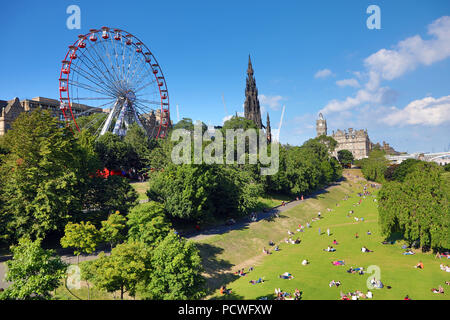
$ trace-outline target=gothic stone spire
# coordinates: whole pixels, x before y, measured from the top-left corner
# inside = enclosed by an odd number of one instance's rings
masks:
[[[258,96],[258,92],[254,76],[254,73],[251,61],[250,54],[249,59],[247,73],[246,85],[245,96],[246,96],[244,106],[244,114],[245,118],[253,121],[260,130],[263,126],[262,125],[260,107]]]
[[[266,131],[267,141],[269,143],[271,143],[272,139],[271,132],[271,128],[270,124],[269,113],[267,113]]]

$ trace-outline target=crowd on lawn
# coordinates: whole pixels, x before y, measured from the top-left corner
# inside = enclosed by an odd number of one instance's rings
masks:
[[[354,292],[349,292],[346,294],[340,292],[341,300],[372,299],[373,293],[369,290],[367,293],[357,290]],[[297,288],[293,295],[283,291],[279,288],[275,290],[276,300],[300,300],[302,293]],[[371,194],[367,189],[368,183],[363,187],[363,192],[357,193],[360,198],[359,202],[354,204],[354,206],[359,206],[365,198]],[[365,272],[363,267],[352,268],[352,266],[345,272],[349,273],[363,275]],[[384,284],[379,280],[374,277],[370,282],[373,288],[379,289],[384,288]],[[311,228],[311,223],[323,219],[320,210],[316,218],[312,218],[311,222],[306,222],[306,228]],[[279,278],[289,280],[294,279],[294,276],[288,272],[279,275]],[[302,241],[298,238],[294,240],[290,237],[283,241],[288,244],[298,244]],[[430,289],[432,292],[441,294],[445,293],[443,288],[440,284],[439,287]],[[330,280],[329,287],[340,287],[341,281]],[[413,255],[415,254],[410,247],[403,246],[402,249],[408,249],[402,254],[407,255]],[[249,283],[253,285],[264,283],[264,277],[256,280],[250,280]],[[345,265],[345,260],[337,260],[330,262],[335,266]],[[279,246],[274,243],[271,239],[268,246],[274,247],[274,251],[280,251]],[[336,252],[336,248],[330,245],[322,251],[331,252]],[[435,256],[440,257],[450,258],[449,252],[439,253]],[[440,269],[450,273],[450,267],[441,263]],[[224,286],[220,290],[222,294],[228,294],[232,291]],[[369,253],[374,252],[363,245],[360,252]],[[305,226],[300,224],[296,230],[298,232],[305,232]],[[414,267],[420,269],[424,268],[423,262],[419,261]],[[244,268],[235,272],[236,275],[245,276]],[[304,258],[301,264],[306,267],[310,262]],[[354,210],[350,210],[346,217],[350,217],[354,214]],[[263,254],[271,254],[271,252],[264,247]],[[394,241],[383,241],[382,244],[394,244]],[[294,232],[287,230],[289,236],[295,236]],[[357,221],[364,221],[364,218],[353,217]],[[332,235],[330,228],[327,228],[327,236]],[[369,184],[373,188],[378,188],[377,184]],[[369,236],[373,235],[369,229],[366,234]],[[335,238],[332,245],[339,245]],[[403,300],[411,300],[407,294]],[[318,228],[319,235],[322,235],[321,228]],[[359,238],[358,233],[355,233],[355,239]],[[345,201],[349,199],[346,195],[343,200]],[[445,284],[450,286],[450,282],[446,281]],[[328,213],[333,209],[327,208]],[[390,285],[385,288],[391,289]],[[253,271],[251,267],[248,272]],[[337,202],[336,206],[340,206]]]

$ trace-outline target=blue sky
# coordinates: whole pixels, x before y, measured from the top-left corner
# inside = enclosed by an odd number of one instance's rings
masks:
[[[59,71],[68,46],[76,40],[78,35],[103,26],[118,27],[136,35],[152,50],[164,70],[170,95],[172,120],[177,121],[176,107],[178,103],[180,116],[219,126],[227,115],[243,111],[244,93],[248,54],[251,55],[265,120],[268,110],[274,130],[278,128],[282,107],[286,106],[280,137],[281,142],[299,145],[315,135],[315,119],[322,110],[328,122],[329,131],[348,128],[367,129],[373,142],[387,141],[399,151],[427,152],[447,150],[450,146],[450,1],[350,1],[179,1],[60,1],[10,1],[1,4],[2,20],[0,31],[4,38],[0,54],[0,99],[8,100],[17,96],[21,99],[39,96],[57,98]],[[68,30],[66,8],[73,3],[81,7],[81,30]],[[368,30],[366,8],[373,3],[381,8],[381,30]],[[222,93],[225,99],[228,114],[223,110]]]

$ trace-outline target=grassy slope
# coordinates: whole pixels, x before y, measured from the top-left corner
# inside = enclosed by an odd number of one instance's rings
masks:
[[[374,299],[401,299],[407,294],[414,299],[449,299],[449,287],[443,283],[450,280],[450,275],[439,268],[439,263],[448,263],[447,260],[434,259],[434,255],[418,253],[412,256],[402,256],[401,241],[397,241],[395,245],[382,245],[383,238],[379,233],[376,204],[370,196],[363,200],[361,206],[353,206],[360,200],[354,191],[348,201],[341,200],[349,190],[363,190],[357,183],[344,182],[340,187],[333,187],[329,193],[319,196],[317,200],[309,201],[285,213],[286,218],[282,218],[275,222],[259,222],[242,231],[235,231],[203,241],[201,246],[205,259],[205,264],[212,277],[209,282],[210,288],[215,288],[219,285],[234,280],[227,286],[233,290],[233,295],[227,298],[255,299],[264,296],[272,296],[276,287],[291,293],[298,287],[303,293],[303,299],[339,299],[339,293],[358,290],[367,291],[366,281],[373,274],[358,275],[345,272],[350,266],[368,268],[371,264],[379,267],[382,282],[393,289],[374,289]],[[280,243],[281,251],[268,256],[261,253],[262,247],[267,246],[267,241],[271,239],[278,243],[286,237],[288,229],[294,231],[299,223],[316,215],[319,209],[324,217],[321,221],[311,223],[312,227],[305,232],[295,234],[303,241],[298,245]],[[244,277],[220,274],[208,268],[221,267],[223,269],[248,267],[255,264],[255,270]],[[331,253],[321,250],[332,243],[333,239],[338,240],[337,252]],[[365,222],[357,222],[352,218],[347,217],[348,210],[355,210],[354,217],[364,217]],[[295,278],[291,280],[284,280],[277,277],[284,272],[291,272]],[[429,289],[444,285],[445,294],[433,294]],[[341,281],[343,286],[329,288],[328,284],[332,279]],[[265,283],[255,285],[249,284],[249,280],[254,280],[264,276]],[[421,259],[426,267],[422,271],[412,267]],[[345,260],[346,266],[334,266],[330,263],[334,260]],[[363,245],[376,252],[363,254],[360,250]],[[310,261],[310,265],[302,267],[301,262],[305,258]],[[332,236],[328,237],[325,232],[329,226]],[[215,259],[205,257],[209,253],[215,254]],[[331,213],[326,212],[327,207],[334,209]],[[319,236],[318,231],[319,226],[324,234]],[[366,235],[367,230],[371,230],[372,236]],[[216,290],[214,297],[220,297]],[[360,237],[355,239],[356,231]],[[339,201],[341,206],[334,206]]]

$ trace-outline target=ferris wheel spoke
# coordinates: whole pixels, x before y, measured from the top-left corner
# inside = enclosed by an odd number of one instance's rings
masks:
[[[128,81],[129,77],[129,73],[136,54],[136,50],[133,51],[133,56],[131,58],[127,67],[127,71],[125,77]],[[135,65],[135,69],[137,66],[138,65]],[[131,77],[131,74],[130,75]]]
[[[81,83],[73,80],[69,80],[68,83],[73,86],[83,88],[83,89],[98,93],[100,94],[109,96],[111,94],[102,90],[99,90],[91,86],[84,83]],[[111,95],[112,98],[115,98],[113,97],[115,96]]]
[[[112,96],[114,92],[115,92],[113,88],[112,88],[101,79],[96,78],[98,77],[93,77],[90,73],[83,69],[79,69],[77,65],[74,70],[73,68],[73,71],[81,76],[93,84],[102,88],[105,92],[109,92]],[[94,78],[96,79],[103,84],[103,86],[93,80],[92,78]]]
[[[111,70],[114,70],[114,64],[111,58],[112,50],[109,49],[109,47],[108,40],[106,40],[101,42],[105,50],[105,53],[108,58],[109,62],[110,62],[110,66]],[[115,80],[116,81],[120,80],[118,79],[117,78],[117,74],[115,73],[112,74],[116,75]],[[111,47],[112,49],[112,46]]]
[[[137,93],[141,91],[147,87],[155,83],[156,80],[153,80],[149,82],[140,87],[135,90],[135,93]]]
[[[146,72],[149,72],[146,70],[146,66],[145,57],[144,59],[140,61],[140,64],[135,66],[131,75],[130,73],[130,79],[137,79],[138,74],[142,72],[143,69],[145,73]],[[133,80],[133,82],[136,82],[136,80]]]
[[[85,73],[82,77],[86,78],[92,82],[93,82],[91,78],[95,78],[98,82],[102,83],[105,87],[107,87],[109,92],[115,92],[116,90],[114,83],[112,83],[110,79],[106,77],[104,73],[98,74],[96,70],[94,68],[95,64],[92,61],[88,56],[83,54],[84,56],[80,57],[80,60],[89,71],[88,71],[84,68],[78,67],[78,64],[77,66],[77,70],[81,73]],[[85,62],[83,58],[85,58],[89,63]],[[98,84],[94,82],[96,85]],[[90,62],[91,66],[89,64]]]
[[[135,78],[134,82],[137,84],[141,82],[146,76],[149,76],[149,78],[153,78],[154,79],[154,75],[152,74],[151,69],[149,71],[144,65],[144,68],[143,68],[140,70],[139,71],[135,77]],[[156,79],[154,80],[155,82],[156,80]]]
[[[113,91],[117,90],[117,88],[115,84],[117,80],[113,78],[115,77],[110,73],[109,69],[105,66],[105,70],[102,70],[99,65],[101,64],[98,62],[102,62],[101,58],[97,52],[95,46],[96,45],[92,45],[93,50],[99,58],[101,60],[97,61],[97,60],[91,52],[89,49],[89,54],[90,58],[86,56],[89,60],[94,68],[99,71],[102,76],[104,80],[108,82],[110,87],[114,90]],[[95,61],[96,63],[92,62]]]
[[[136,101],[138,101],[140,103],[145,103],[157,105],[161,105],[161,102],[159,101],[153,101],[141,99],[136,99]]]
[[[106,72],[111,76],[110,81],[111,81],[113,77],[114,79],[113,75],[111,75],[110,71],[103,59],[101,55],[98,52],[96,48],[96,45],[93,46],[94,51],[99,59],[99,60],[104,67]],[[106,78],[106,75],[105,76]]]

